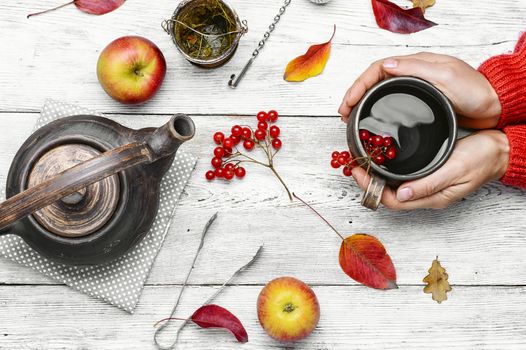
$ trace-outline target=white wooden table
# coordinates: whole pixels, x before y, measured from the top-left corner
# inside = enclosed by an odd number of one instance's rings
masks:
[[[130,127],[159,126],[174,112],[189,113],[198,127],[195,139],[185,147],[200,156],[200,161],[181,199],[175,219],[133,316],[4,259],[0,259],[0,349],[152,349],[153,323],[168,315],[195,251],[203,224],[215,210],[219,214],[192,277],[177,316],[187,317],[240,265],[244,263],[261,242],[265,246],[262,258],[216,300],[239,316],[249,332],[250,342],[241,346],[223,331],[202,330],[191,326],[183,331],[179,347],[190,349],[258,349],[282,346],[266,336],[257,321],[256,298],[265,282],[282,275],[293,275],[313,286],[321,305],[321,321],[312,336],[288,348],[323,349],[408,348],[526,348],[526,208],[523,191],[491,183],[447,210],[394,213],[384,209],[374,213],[359,206],[360,191],[354,183],[329,167],[330,151],[345,148],[345,128],[335,113],[345,90],[371,61],[390,55],[406,54],[426,50],[458,56],[476,67],[487,57],[512,49],[519,32],[526,29],[526,0],[508,0],[468,2],[441,0],[426,15],[440,25],[414,35],[395,35],[376,27],[369,1],[334,0],[324,8],[303,0],[294,0],[269,42],[237,90],[230,90],[226,85],[229,75],[239,71],[281,4],[281,0],[230,0],[242,19],[248,20],[250,29],[232,61],[217,70],[203,70],[186,63],[160,25],[162,20],[170,17],[178,1],[127,1],[118,11],[99,17],[83,14],[71,6],[31,20],[25,19],[27,13],[53,7],[59,0],[31,1],[12,0],[0,3],[0,182],[4,184],[11,160],[20,145],[27,138],[46,98],[52,98],[96,109]],[[324,223],[297,202],[291,203],[282,188],[267,170],[249,166],[246,180],[228,184],[203,180],[213,146],[210,135],[218,129],[226,131],[232,124],[253,122],[257,110],[277,109],[284,116],[280,121],[284,145],[276,164],[291,188],[316,206],[344,235],[363,231],[377,236],[385,244],[396,266],[400,289],[382,292],[358,285],[341,271],[337,259],[339,240]],[[162,90],[151,102],[139,107],[124,106],[110,99],[99,86],[95,72],[96,59],[104,46],[116,37],[133,34],[143,35],[156,42],[166,56],[169,68]],[[287,61],[304,52],[310,44],[327,41],[334,23],[338,27],[331,58],[323,75],[300,84],[288,84],[281,79]],[[446,268],[454,288],[446,302],[438,305],[422,292],[422,279],[437,254]]]

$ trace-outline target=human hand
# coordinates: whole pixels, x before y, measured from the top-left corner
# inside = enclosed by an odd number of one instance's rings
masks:
[[[507,137],[503,132],[495,130],[484,130],[458,141],[454,150],[447,162],[435,172],[424,178],[404,183],[396,190],[386,186],[383,193],[381,201],[386,207],[395,210],[408,210],[422,208],[444,208],[466,196],[489,181],[500,179],[506,171],[509,159],[509,145]],[[357,167],[352,170],[352,175],[360,187],[365,191],[371,179],[363,168]]]
[[[364,95],[367,90],[380,81],[393,76],[414,76],[428,81],[434,85],[450,99],[457,114],[460,126],[479,129],[492,128],[496,126],[501,112],[501,106],[497,94],[485,76],[463,61],[451,56],[423,52],[411,55],[392,57],[380,60],[372,63],[353,84],[344,97],[339,112],[346,123],[352,109]]]

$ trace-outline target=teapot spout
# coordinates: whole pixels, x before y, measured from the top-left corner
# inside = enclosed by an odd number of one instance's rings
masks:
[[[146,142],[152,153],[154,161],[174,154],[181,144],[193,138],[195,131],[195,126],[191,118],[183,114],[176,114],[167,123],[153,131],[153,132]]]

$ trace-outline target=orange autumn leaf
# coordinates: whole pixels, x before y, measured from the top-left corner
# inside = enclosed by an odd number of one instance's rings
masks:
[[[323,72],[331,51],[331,43],[336,31],[336,27],[334,24],[334,30],[330,40],[325,43],[310,46],[308,50],[305,54],[294,59],[288,63],[284,75],[284,80],[291,82],[300,82],[312,77],[316,76]]]
[[[346,274],[356,281],[369,287],[380,289],[393,289],[398,288],[396,281],[396,272],[390,257],[381,242],[375,237],[365,234],[355,234],[343,240],[340,249],[339,258],[339,262],[342,269]]]

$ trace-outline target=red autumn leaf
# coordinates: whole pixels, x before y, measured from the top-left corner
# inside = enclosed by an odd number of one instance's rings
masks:
[[[122,5],[126,0],[77,0],[73,2],[77,7],[81,11],[96,15],[100,15],[108,13],[116,9]]]
[[[68,5],[73,4],[80,10],[87,13],[97,15],[102,15],[110,12],[116,9],[122,5],[126,0],[75,0],[70,2],[56,7],[48,10],[28,15],[27,18],[38,15],[46,13],[63,7]]]
[[[229,330],[236,338],[239,342],[244,343],[248,342],[248,335],[244,327],[238,318],[225,308],[214,304],[209,304],[201,307],[195,311],[191,318],[194,323],[203,328],[223,328]]]
[[[408,9],[404,9],[387,0],[371,0],[374,16],[379,27],[392,32],[404,34],[414,33],[431,27],[437,25],[437,24],[424,18],[424,14],[421,8],[417,7]]]
[[[339,254],[339,262],[342,269],[346,274],[358,282],[372,288],[383,289],[391,289],[398,288],[396,282],[396,272],[390,257],[381,242],[374,237],[366,234],[355,234],[342,241]]]

